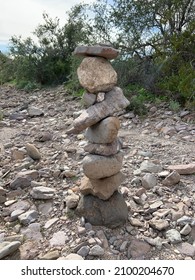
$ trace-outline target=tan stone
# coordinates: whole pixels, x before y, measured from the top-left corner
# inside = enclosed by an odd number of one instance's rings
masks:
[[[81,185],[80,190],[83,195],[86,195],[91,194],[98,197],[99,198],[105,200],[109,199],[112,195],[118,188],[125,178],[125,175],[122,173],[120,172],[110,177],[105,178],[101,179],[95,179],[97,180],[91,179],[86,178],[88,177],[84,177],[81,182]]]
[[[12,158],[16,160],[20,160],[24,159],[25,155],[25,152],[17,149],[13,149],[12,152]]]
[[[85,146],[84,145],[84,150],[89,153],[94,154],[106,156],[114,155],[119,152],[120,149],[122,145],[119,139],[117,137],[112,143],[106,144],[96,144],[90,143]]]
[[[122,167],[123,155],[122,151],[116,154],[116,155],[108,157],[96,155],[92,155],[92,154],[86,156],[83,160],[83,171],[86,176],[91,179],[99,179],[112,176],[113,175],[119,172]]]
[[[180,174],[176,171],[174,171],[168,175],[162,182],[163,185],[168,186],[172,186],[178,183],[179,183],[180,179]]]
[[[106,92],[110,91],[117,83],[117,74],[113,68],[109,61],[108,62],[105,58],[97,57],[88,57],[84,58],[77,70],[77,73],[79,81],[82,87],[86,89],[88,92],[93,93],[97,93],[101,91]]]
[[[116,117],[108,117],[96,124],[88,128],[85,134],[86,139],[92,143],[103,144],[110,143],[114,141],[116,139],[120,125],[119,119]]]
[[[104,45],[96,45],[92,46],[79,46],[74,50],[73,54],[79,56],[94,56],[103,57],[107,59],[113,59],[117,57],[119,53],[119,51],[110,46]]]
[[[39,160],[41,159],[41,155],[37,148],[36,149],[35,145],[28,143],[25,145],[27,152],[27,153],[31,158],[35,160]]]
[[[105,98],[102,102],[94,104],[87,109],[82,112],[80,116],[73,121],[73,127],[68,130],[67,132],[68,134],[73,133],[78,133],[87,128],[95,124],[101,120],[107,117],[112,115],[116,112],[121,110],[127,107],[130,103],[125,97],[122,90],[118,87],[114,87],[110,92],[106,93]]]
[[[170,170],[174,170],[176,171],[181,175],[189,175],[195,173],[195,163],[191,163],[189,164],[173,165],[168,166],[169,171]]]

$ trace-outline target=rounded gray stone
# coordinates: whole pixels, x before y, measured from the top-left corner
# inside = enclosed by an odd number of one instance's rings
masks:
[[[95,245],[90,249],[89,254],[89,255],[94,256],[100,256],[104,255],[105,251],[104,250],[101,246],[97,245]]]
[[[77,254],[83,257],[86,257],[88,254],[90,250],[90,247],[88,246],[82,246],[77,252]]]
[[[141,182],[142,180],[142,186],[146,189],[150,189],[154,187],[155,185],[156,187],[157,181],[157,180],[155,176],[156,175],[150,174],[145,174],[142,179]]]
[[[113,175],[119,172],[122,167],[123,155],[122,151],[116,154],[116,155],[108,157],[96,155],[92,155],[92,154],[86,156],[83,160],[83,171],[86,176],[91,179],[99,179],[112,176]]]
[[[30,210],[18,216],[18,218],[21,224],[26,225],[30,224],[31,223],[32,223],[37,220],[38,216],[38,212],[34,210]]]

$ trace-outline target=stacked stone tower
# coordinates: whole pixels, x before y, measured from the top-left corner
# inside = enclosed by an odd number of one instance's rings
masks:
[[[123,197],[118,191],[120,184],[124,181],[125,177],[121,171],[123,158],[123,154],[120,150],[121,146],[119,138],[117,136],[120,125],[119,119],[112,115],[129,105],[129,101],[125,97],[121,89],[116,86],[117,82],[117,74],[113,68],[109,60],[116,58],[118,55],[118,51],[110,46],[106,45],[96,45],[94,46],[80,46],[75,49],[74,54],[78,56],[85,56],[77,70],[79,82],[86,91],[83,96],[83,102],[87,108],[82,112],[80,116],[73,121],[73,126],[66,132],[75,134],[85,130],[85,136],[89,143],[83,148],[88,153],[83,160],[83,172],[85,176],[82,180],[80,188],[82,196],[76,210],[79,215],[84,216],[87,221],[94,225],[101,225],[113,228],[122,224],[127,220],[127,207]]]

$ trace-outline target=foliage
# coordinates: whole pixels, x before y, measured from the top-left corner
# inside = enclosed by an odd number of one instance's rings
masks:
[[[152,93],[141,86],[142,85],[136,84],[130,84],[124,88],[124,93],[126,97],[130,100],[130,104],[127,108],[128,111],[134,111],[135,114],[141,115],[145,115],[147,114],[147,110],[146,103],[151,102],[155,102],[155,97]]]
[[[181,107],[179,102],[172,100],[171,100],[169,104],[169,107],[172,111],[177,112],[179,111]]]
[[[68,14],[68,19],[64,26],[61,27],[58,18],[52,19],[45,13],[43,15],[44,22],[37,27],[33,33],[36,38],[36,42],[31,38],[22,39],[22,37],[13,36],[10,41],[10,56],[12,59],[12,65],[14,76],[14,78],[21,88],[22,83],[28,90],[34,88],[35,84],[39,84],[43,85],[50,84],[58,84],[68,80],[71,70],[72,53],[77,45],[80,43],[86,43],[90,30],[85,25],[83,18],[86,18],[83,12],[85,7],[81,5],[76,5]]]
[[[121,46],[129,51],[134,52],[141,56],[145,56],[151,54],[169,53],[171,45],[171,39],[174,34],[181,34],[193,20],[195,11],[195,4],[193,0],[158,0],[160,1],[152,0],[148,1],[142,0],[114,0],[114,4],[111,13],[112,20],[116,26],[118,35],[120,38],[118,41]]]
[[[12,63],[11,59],[7,57],[7,56],[0,52],[0,84],[4,84],[4,83],[13,79],[13,70]]]
[[[16,88],[18,89],[22,89],[27,92],[32,92],[30,91],[36,90],[41,88],[41,85],[35,82],[27,81],[29,80],[21,80],[17,83],[16,84]]]

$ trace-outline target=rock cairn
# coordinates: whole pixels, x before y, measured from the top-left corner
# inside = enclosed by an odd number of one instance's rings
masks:
[[[122,110],[129,105],[129,101],[124,96],[121,88],[117,87],[117,74],[113,68],[109,60],[116,58],[119,51],[108,45],[96,45],[94,46],[80,46],[75,49],[74,55],[81,56],[85,56],[77,70],[79,82],[86,91],[83,95],[82,99],[86,109],[82,112],[80,116],[75,119],[72,126],[66,133],[78,134],[85,129],[85,136],[89,143],[83,148],[88,153],[83,160],[83,167],[84,177],[81,182],[80,191],[82,195],[76,211],[79,215],[84,217],[89,222],[94,225],[101,225],[113,228],[123,224],[127,218],[127,207],[122,195],[118,192],[118,188],[125,178],[124,174],[120,171],[122,167],[123,158],[123,154],[120,150],[121,146],[120,140],[117,136],[120,125],[119,119],[115,116],[117,112]]]

